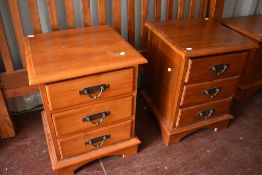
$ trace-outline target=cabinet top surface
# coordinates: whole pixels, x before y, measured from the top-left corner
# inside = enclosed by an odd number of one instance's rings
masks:
[[[187,20],[182,20],[172,21],[174,20],[166,21],[158,21],[146,23],[147,28],[163,40],[168,44],[174,49],[184,56],[189,57],[195,57],[231,52],[247,50],[259,47],[258,45],[250,40],[239,34],[218,23],[215,23],[211,21],[191,19]]]
[[[78,29],[72,29],[53,32],[48,33],[38,34],[33,37],[28,37],[27,42],[28,49],[27,56],[27,67],[29,79],[29,83],[32,85],[52,82],[98,73],[133,66],[140,64],[146,63],[146,59],[142,56],[113,29],[105,25],[97,26]]]
[[[262,42],[262,15],[256,15],[252,16],[247,16],[237,17],[225,19],[223,21],[224,25],[225,25],[237,31],[254,39],[259,42]]]

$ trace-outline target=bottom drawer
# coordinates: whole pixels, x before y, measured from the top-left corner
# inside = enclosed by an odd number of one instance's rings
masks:
[[[230,111],[229,110],[231,103],[232,99],[231,97],[226,99],[225,99],[209,103],[200,105],[193,106],[185,108],[181,108],[179,111],[179,117],[176,124],[177,127],[181,127],[193,124],[201,121],[206,120],[219,116],[226,114]]]
[[[63,139],[58,140],[60,150],[62,158],[62,159],[73,156],[79,154],[88,152],[98,148],[103,147],[122,141],[129,139],[131,136],[131,125],[132,121],[131,120],[119,123],[100,129],[81,134]]]

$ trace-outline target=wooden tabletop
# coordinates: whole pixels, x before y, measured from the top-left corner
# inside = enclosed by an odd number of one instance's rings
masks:
[[[149,22],[145,24],[150,30],[168,43],[171,47],[179,52],[183,55],[187,57],[196,57],[229,52],[239,51],[246,50],[259,47],[256,44],[238,33],[231,30],[221,24],[215,23],[207,20],[189,19],[188,20],[166,21],[161,21]]]
[[[252,16],[244,16],[240,17],[228,18],[223,20],[223,24],[237,31],[254,39],[259,42],[261,42],[262,40],[262,15],[256,15]]]
[[[28,37],[27,42],[30,50],[27,54],[27,67],[30,85],[36,84],[47,83],[98,73],[133,66],[138,64],[142,64],[148,62],[143,57],[114,30],[108,26],[105,25],[101,26],[95,26],[86,28],[65,30],[35,35],[34,37]]]

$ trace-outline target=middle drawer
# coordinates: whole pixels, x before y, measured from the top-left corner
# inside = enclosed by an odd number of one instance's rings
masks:
[[[220,79],[213,81],[206,82],[202,83],[185,85],[183,90],[183,94],[181,100],[180,106],[183,107],[191,106],[192,105],[196,105],[200,104],[214,101],[220,99],[226,98],[234,95],[239,79],[239,76],[229,78],[225,79]]]
[[[131,117],[132,113],[132,106],[133,96],[117,99],[106,102],[101,103],[80,108],[58,113],[52,115],[57,136],[60,136],[84,130],[95,127],[99,125],[104,125],[108,123],[127,118]]]

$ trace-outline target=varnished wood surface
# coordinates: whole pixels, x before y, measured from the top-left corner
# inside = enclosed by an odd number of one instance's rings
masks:
[[[169,21],[158,21],[147,23],[146,22],[146,26],[153,32],[162,39],[174,49],[180,51],[183,56],[190,57],[196,57],[203,56],[209,54],[217,54],[229,52],[239,51],[251,49],[259,47],[255,43],[247,39],[241,35],[231,30],[220,24],[209,21],[204,20],[188,19],[189,20]]]
[[[0,139],[6,138],[13,137],[15,136],[15,132],[14,129],[13,124],[9,116],[9,112],[6,105],[3,95],[1,91],[1,87],[0,89]]]
[[[35,38],[28,38],[31,54],[27,57],[29,81],[30,84],[47,83],[72,78],[80,76],[93,74],[136,65],[148,62],[114,30],[108,26],[97,26],[81,29],[74,29],[35,35]]]
[[[85,142],[95,138],[100,137],[104,135],[110,135],[109,139],[105,141],[101,148],[102,148],[109,145],[130,139],[131,135],[131,120],[120,123],[119,123],[105,127],[101,129],[95,130],[70,137],[60,140],[59,141],[59,145],[62,157],[62,159],[69,157],[74,156],[81,153],[85,153],[93,150],[100,149],[91,145],[85,145]]]
[[[173,126],[173,122],[169,122],[176,119],[178,111],[181,96],[184,83],[183,83],[187,68],[188,60],[185,59],[180,55],[172,50],[172,49],[169,45],[159,38],[153,33],[149,30],[148,45],[148,64],[145,65],[145,88],[146,92],[150,97],[153,102],[157,108],[161,116],[161,120],[164,122],[167,127],[172,128]]]
[[[183,108],[180,109],[179,113],[179,117],[176,123],[177,128],[178,127],[182,127],[196,123],[204,120],[208,120],[215,117],[219,117],[220,116],[228,113],[231,103],[232,98],[228,98],[222,100],[216,101],[209,103],[199,105]],[[215,111],[214,112],[210,117],[206,119],[199,117],[196,115],[197,113],[203,111],[207,110],[212,109]]]
[[[239,78],[243,71],[244,66],[251,49],[257,48],[256,43],[252,42],[241,35],[228,29],[220,24],[209,21],[201,20],[181,20],[177,21],[157,21],[145,24],[148,28],[148,63],[145,67],[145,91],[142,93],[157,118],[159,122],[164,143],[168,145],[173,143],[177,143],[181,138],[190,133],[202,128],[217,128],[217,130],[225,128],[232,117],[229,113],[232,98],[238,83]],[[211,100],[210,97],[203,96],[202,91],[206,88],[215,86],[224,86],[220,97]],[[213,117],[207,120],[202,120],[196,117],[196,113],[207,110],[214,107],[216,111]],[[211,68],[223,64],[228,64],[228,69],[225,69],[218,74],[219,71],[212,71]],[[215,1],[210,6],[222,5],[214,3],[219,1]],[[212,16],[213,20],[218,17]]]
[[[27,74],[27,71],[23,70],[19,70],[11,73],[4,73],[0,74],[0,79],[2,88],[2,92],[6,100],[14,97],[27,95],[38,92],[38,87],[37,85],[29,86]]]
[[[4,28],[1,17],[0,18],[0,54],[5,67],[5,71],[8,73],[10,72],[14,72],[14,69],[11,57],[9,50],[9,49],[6,36],[5,33]]]
[[[109,102],[105,102],[97,104],[71,110],[52,115],[56,131],[57,136],[62,136],[67,134],[71,134],[80,131],[86,131],[92,129],[100,128],[119,120],[124,119],[130,118],[132,114],[132,109],[133,101],[132,103],[133,97],[131,96],[123,98],[107,101]],[[102,112],[109,112],[111,113],[107,116],[105,118],[101,123],[102,124],[97,125],[89,121],[90,122],[84,122],[82,121],[84,117],[96,114]],[[101,118],[96,120],[93,122],[97,122],[101,120]],[[118,107],[121,106],[121,108]]]
[[[49,102],[49,106],[52,112],[68,107],[74,107],[87,104],[93,102],[112,97],[129,93],[132,93],[133,89],[134,77],[133,78],[134,70],[131,68],[127,69],[121,70],[100,74],[94,75],[76,79],[69,81],[65,81],[46,85],[46,89]],[[103,91],[100,97],[95,99],[92,98],[87,95],[79,95],[79,91],[85,88],[97,86],[101,85],[105,84],[109,85],[109,88]],[[90,95],[97,95],[99,92]]]
[[[212,102],[214,101],[232,96],[234,96],[236,91],[237,85],[239,82],[239,76],[234,77],[225,79],[220,79],[212,81],[200,83],[189,85],[185,85],[184,87],[180,105],[184,107],[185,106],[189,106],[203,103]],[[211,98],[211,95],[207,95],[203,93],[203,90],[209,89],[213,89],[211,88],[220,88],[219,92],[215,96]]]
[[[247,58],[247,52],[240,52],[242,53],[237,53],[220,55],[210,56],[194,59],[190,59],[186,77],[184,81],[188,83],[192,83],[208,81],[220,78],[230,77],[234,76],[239,75],[241,74],[244,68]],[[229,68],[219,75],[213,72],[210,72],[209,69],[211,67],[219,64],[228,64]]]
[[[255,49],[249,53],[248,59],[243,73],[241,79],[241,81],[237,95],[237,99],[241,100],[245,100],[247,98],[253,93],[261,89],[262,85],[262,30],[262,15],[255,15],[253,16],[239,17],[224,19],[223,21],[224,25],[250,39],[257,43],[260,47],[261,48]]]
[[[233,18],[223,19],[223,24],[234,30],[259,42],[262,42],[262,15],[256,15],[252,16],[245,16],[237,17]]]
[[[130,156],[135,155],[137,151],[137,147],[141,142],[136,137],[119,143],[115,144],[96,150],[70,158],[62,160],[59,160],[54,151],[54,149],[53,145],[54,145],[50,136],[50,129],[47,120],[45,112],[43,110],[42,115],[42,119],[45,132],[46,139],[50,157],[51,161],[52,167],[55,170],[62,170],[67,168],[70,167],[71,174],[76,169],[82,166],[87,163],[99,158],[106,156],[113,155],[123,155],[123,157],[127,157]]]

